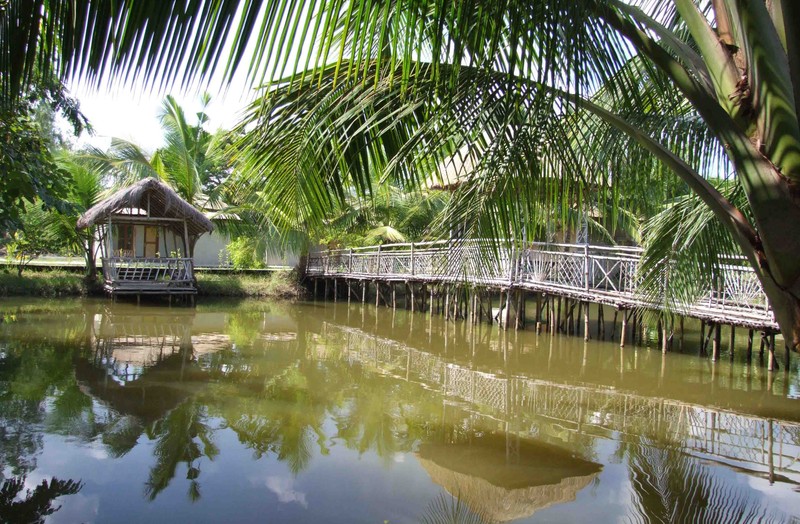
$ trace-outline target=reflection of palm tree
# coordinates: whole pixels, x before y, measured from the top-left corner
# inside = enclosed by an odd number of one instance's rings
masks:
[[[354,393],[354,398],[341,413],[336,416],[339,437],[343,438],[347,446],[362,453],[372,450],[379,456],[390,461],[398,450],[408,451],[412,443],[402,438],[401,430],[404,426],[400,413],[402,400],[395,395],[389,396],[385,394],[386,383],[384,378],[363,374],[357,378],[358,386]]]
[[[662,447],[651,441],[643,439],[639,442],[625,446],[629,460],[629,468],[633,490],[633,500],[628,517],[628,521],[645,523],[656,522],[785,522],[789,517],[773,508],[765,507],[757,496],[728,482],[725,477],[713,474],[711,467],[673,447]]]
[[[188,468],[187,477],[190,482],[188,495],[194,501],[200,498],[198,478],[200,472],[198,461],[203,455],[212,460],[219,454],[219,450],[211,440],[212,430],[204,422],[205,415],[203,409],[195,399],[190,399],[174,409],[165,417],[155,422],[147,432],[150,438],[157,438],[154,454],[157,463],[151,469],[149,478],[146,484],[145,493],[150,500],[154,500],[170,483],[180,462],[186,462]]]
[[[421,521],[424,524],[490,524],[494,521],[485,514],[473,512],[464,502],[460,496],[456,497],[451,497],[441,494],[428,504],[426,511]]]
[[[50,481],[44,480],[32,491],[27,489],[25,498],[18,497],[25,486],[26,476],[5,480],[0,488],[0,521],[7,522],[42,523],[45,517],[59,510],[60,506],[53,508],[53,502],[57,497],[78,493],[84,485],[80,482],[76,482],[72,480],[60,480],[53,477]]]
[[[296,474],[306,468],[312,456],[314,441],[323,455],[328,453],[322,428],[325,414],[336,396],[327,396],[328,391],[326,377],[319,376],[320,370],[295,363],[268,381],[267,385],[257,399],[241,399],[237,405],[231,406],[235,411],[224,414],[226,419],[241,441],[254,450],[256,458],[268,453],[275,453],[278,459],[287,463],[291,471]]]

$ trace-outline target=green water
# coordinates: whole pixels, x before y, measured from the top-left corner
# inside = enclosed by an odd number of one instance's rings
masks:
[[[249,302],[202,304],[195,309],[113,304],[103,301],[6,301],[0,307],[0,453],[3,487],[0,491],[0,522],[40,518],[55,522],[606,522],[786,522],[800,513],[800,382],[796,367],[770,374],[758,363],[710,359],[612,343],[448,322],[437,316],[342,304]]]

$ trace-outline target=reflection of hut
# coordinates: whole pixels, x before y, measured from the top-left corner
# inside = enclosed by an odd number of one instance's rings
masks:
[[[109,403],[112,407],[122,413],[139,417],[147,421],[155,420],[190,396],[194,390],[208,380],[208,374],[195,361],[198,355],[226,348],[231,343],[225,335],[192,335],[194,315],[192,310],[171,310],[169,314],[160,314],[145,310],[140,313],[124,309],[114,313],[107,311],[95,317],[93,333],[94,358],[76,362],[76,376],[90,394]]]
[[[468,443],[447,444],[429,443],[422,444],[417,454],[417,458],[432,480],[460,499],[474,512],[495,521],[504,522],[526,517],[548,506],[574,500],[578,492],[589,484],[601,469],[600,465],[582,459],[558,447],[536,441],[522,440],[510,454],[505,437],[490,435],[475,437]]]
[[[153,178],[148,178],[118,192],[89,209],[77,222],[78,229],[98,226],[103,265],[104,287],[110,294],[196,294],[194,279],[192,255],[196,241],[202,234],[212,231],[212,223],[202,213],[183,200],[168,186]]]

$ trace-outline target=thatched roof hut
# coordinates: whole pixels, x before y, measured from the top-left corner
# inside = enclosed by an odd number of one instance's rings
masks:
[[[77,227],[81,229],[106,222],[110,216],[117,214],[136,216],[156,217],[181,220],[172,226],[178,234],[183,234],[183,227],[182,222],[185,218],[190,237],[197,237],[213,230],[212,222],[201,212],[185,201],[171,188],[162,182],[154,178],[147,178],[114,193],[85,212],[78,220]]]
[[[97,236],[102,255],[104,279],[104,288],[111,294],[196,294],[193,272],[193,259],[194,247],[199,237],[213,229],[211,221],[201,212],[183,199],[171,188],[157,179],[148,178],[120,190],[88,210],[77,222],[78,229],[97,226]]]

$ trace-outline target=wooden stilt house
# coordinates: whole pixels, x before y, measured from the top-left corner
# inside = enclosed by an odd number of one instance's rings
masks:
[[[77,222],[78,229],[97,226],[103,268],[104,288],[110,295],[125,294],[196,294],[196,288],[193,270],[193,252],[196,241],[203,234],[213,230],[211,221],[164,183],[154,178],[148,178],[117,192],[88,210]]]

